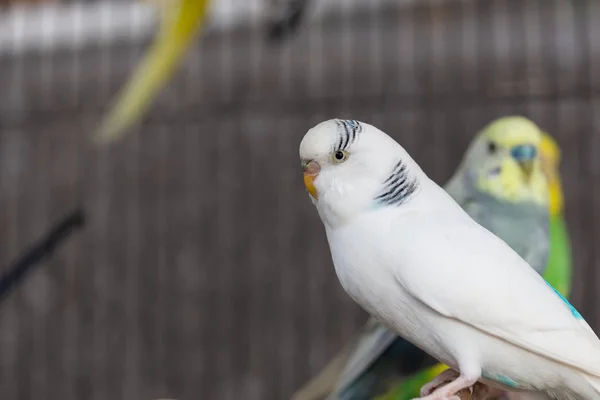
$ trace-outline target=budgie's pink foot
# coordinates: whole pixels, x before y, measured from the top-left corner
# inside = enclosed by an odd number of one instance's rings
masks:
[[[459,373],[452,369],[448,368],[439,374],[432,380],[428,383],[423,386],[420,390],[420,396],[422,397],[427,396],[433,392],[441,385],[445,383],[450,382],[454,380],[459,377]]]
[[[492,399],[499,400],[516,400],[511,398],[504,398],[500,397],[503,393],[501,390],[495,389],[488,386],[480,382],[476,382],[473,386],[459,390],[456,394],[450,397],[451,400],[488,400]]]
[[[473,392],[473,386],[478,383],[476,378],[469,378],[460,374],[454,370],[448,369],[441,373],[428,384],[423,386],[421,390],[421,397],[413,400],[464,400],[463,395],[470,399]]]

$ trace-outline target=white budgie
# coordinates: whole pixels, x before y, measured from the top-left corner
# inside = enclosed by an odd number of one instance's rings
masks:
[[[458,391],[471,386],[479,380],[502,390],[543,392],[553,399],[600,399],[600,340],[578,312],[513,250],[503,241],[475,222],[448,194],[429,178],[397,142],[373,126],[356,121],[331,120],[322,123],[307,132],[300,146],[305,185],[324,224],[336,272],[343,287],[353,300],[390,329],[458,372],[448,370],[422,388],[421,399],[434,400],[455,399]]]
[[[461,207],[477,222],[503,240],[540,274],[545,274],[549,251],[548,208],[548,189],[541,156],[542,133],[537,125],[522,116],[507,116],[493,121],[485,126],[474,138],[457,170],[444,188]],[[321,400],[329,394],[331,399],[346,400],[408,400],[418,395],[420,387],[447,368],[440,364],[410,343],[390,332],[371,318],[355,340],[350,344],[327,365],[323,371],[294,394],[293,400]]]

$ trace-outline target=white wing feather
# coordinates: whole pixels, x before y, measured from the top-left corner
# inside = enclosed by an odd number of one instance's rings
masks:
[[[413,296],[444,316],[458,320],[486,333],[503,339],[526,350],[600,377],[600,342],[585,320],[575,318],[569,307],[533,269],[506,244],[471,219],[456,205],[457,210],[446,209],[438,214],[421,215],[410,223],[411,229],[407,229],[406,220],[402,218],[393,224],[391,239],[396,243],[405,239],[411,248],[392,246],[397,252],[387,256],[399,284]],[[402,260],[402,266],[398,266],[398,260]]]

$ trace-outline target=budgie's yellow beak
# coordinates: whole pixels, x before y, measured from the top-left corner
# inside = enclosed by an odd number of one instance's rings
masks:
[[[526,179],[530,181],[537,159],[538,155],[537,146],[531,143],[525,144],[519,144],[515,145],[510,148],[510,153],[512,157],[519,165]]]
[[[548,186],[550,201],[550,215],[553,216],[560,214],[562,212],[564,201],[559,169],[561,157],[560,149],[555,140],[548,134],[542,131],[542,139],[540,145],[540,156],[542,168],[548,182]]]
[[[531,177],[533,172],[534,164],[533,160],[528,160],[524,161],[518,162],[525,176],[528,181]]]
[[[318,199],[318,193],[313,181],[317,178],[320,171],[320,165],[314,161],[308,160],[302,162],[303,171],[305,188],[312,197],[316,200]]]
[[[172,74],[175,67],[181,59],[189,45],[201,26],[208,12],[209,0],[145,0],[157,6],[161,19],[160,31],[135,73],[120,94],[115,104],[103,121],[96,137],[97,142],[105,143],[115,140],[120,136],[138,120],[147,109],[158,91]]]

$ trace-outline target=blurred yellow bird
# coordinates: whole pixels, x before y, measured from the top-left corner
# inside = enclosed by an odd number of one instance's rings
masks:
[[[102,123],[96,137],[98,143],[107,143],[117,139],[141,117],[158,91],[173,73],[176,66],[182,57],[205,20],[209,9],[210,0],[141,0],[156,6],[160,15],[161,22],[160,31],[155,37],[153,43],[130,80],[119,95],[117,100]]]

